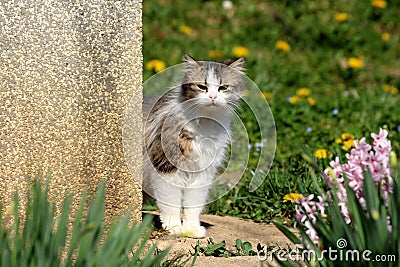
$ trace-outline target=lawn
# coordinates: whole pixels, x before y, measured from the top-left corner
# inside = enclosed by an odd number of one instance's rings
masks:
[[[383,128],[388,130],[393,150],[398,157],[400,150],[400,124],[399,107],[400,67],[399,25],[400,3],[395,1],[217,1],[158,1],[148,0],[143,2],[143,41],[144,81],[156,73],[154,62],[161,69],[181,63],[183,53],[187,53],[197,59],[218,61],[241,56],[246,58],[247,75],[261,90],[268,102],[275,120],[277,145],[275,157],[271,169],[260,187],[250,194],[248,187],[258,156],[257,145],[258,127],[251,127],[252,115],[243,109],[241,119],[248,127],[250,145],[243,145],[243,151],[250,149],[251,159],[239,184],[221,199],[210,204],[207,212],[219,214],[238,216],[258,221],[282,220],[290,224],[293,220],[294,207],[290,201],[283,202],[285,195],[292,193],[301,193],[305,195],[316,193],[316,184],[312,178],[313,174],[328,166],[329,162],[337,156],[342,158],[350,150],[353,139],[359,139]],[[322,178],[316,175],[316,181],[321,186],[325,186]]]

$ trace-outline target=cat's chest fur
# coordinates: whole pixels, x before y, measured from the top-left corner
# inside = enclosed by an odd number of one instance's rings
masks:
[[[196,165],[195,171],[211,169],[215,170],[216,168],[220,167],[224,157],[225,151],[229,138],[229,120],[218,121],[207,118],[199,118],[192,121],[186,125],[186,129],[192,134],[192,152],[188,160],[190,162],[194,165]]]

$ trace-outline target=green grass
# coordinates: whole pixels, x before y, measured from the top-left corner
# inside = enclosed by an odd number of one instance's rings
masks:
[[[293,207],[288,203],[282,203],[283,195],[293,192],[308,194],[314,191],[308,165],[302,156],[304,145],[312,154],[319,148],[327,149],[335,156],[341,156],[345,153],[335,141],[343,133],[353,134],[356,139],[374,132],[378,132],[380,127],[386,127],[396,155],[400,153],[400,119],[398,115],[400,94],[383,91],[384,84],[400,88],[400,48],[399,44],[400,36],[399,19],[400,5],[399,1],[387,1],[387,8],[381,9],[372,6],[371,1],[249,1],[233,1],[233,10],[227,11],[223,9],[220,1],[162,1],[147,0],[143,4],[144,65],[153,59],[160,59],[170,66],[180,63],[183,53],[188,53],[197,59],[208,60],[220,60],[209,55],[209,51],[216,50],[223,52],[223,58],[236,58],[232,50],[237,46],[245,46],[249,51],[246,68],[248,76],[257,84],[261,91],[271,93],[272,97],[268,101],[275,119],[277,134],[277,146],[275,159],[272,168],[261,187],[255,192],[249,193],[247,189],[251,170],[255,168],[255,161],[251,159],[244,178],[235,189],[218,201],[210,205],[209,212],[246,217],[258,221],[269,221],[273,218],[291,218]],[[305,100],[293,105],[287,98],[295,95],[296,90],[304,87],[309,88],[316,105],[310,105]],[[359,69],[347,68],[343,66],[351,56],[363,60],[363,67]],[[279,51],[275,46],[278,40],[285,40],[290,46],[290,52]],[[347,21],[337,22],[334,15],[339,12],[347,13]],[[257,135],[257,127],[249,127],[250,141]],[[184,25],[192,29],[191,34],[183,34],[179,28]],[[144,68],[144,80],[148,79],[155,71]],[[329,159],[317,161],[322,169],[328,164]],[[390,39],[385,41],[381,38],[384,33],[390,33]],[[250,115],[242,112],[243,121],[250,120]]]

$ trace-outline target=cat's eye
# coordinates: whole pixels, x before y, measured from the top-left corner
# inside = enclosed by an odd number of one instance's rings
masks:
[[[221,85],[220,87],[219,85],[218,91],[220,92],[224,92],[228,90],[229,88],[229,87],[225,85]]]
[[[202,91],[205,91],[205,93],[208,89],[208,87],[204,85],[200,84],[197,84],[197,88]]]

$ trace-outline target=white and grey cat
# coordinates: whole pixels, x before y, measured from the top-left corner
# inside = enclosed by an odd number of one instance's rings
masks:
[[[230,125],[231,117],[238,105],[243,87],[242,77],[244,70],[244,59],[220,63],[208,61],[198,61],[185,54],[184,59],[185,66],[181,84],[159,98],[146,98],[143,103],[145,131],[144,154],[144,168],[143,187],[145,192],[156,199],[159,208],[162,225],[171,235],[201,238],[206,237],[206,229],[200,225],[200,215],[207,200],[207,197],[218,168],[222,166],[226,149],[230,141]]]

